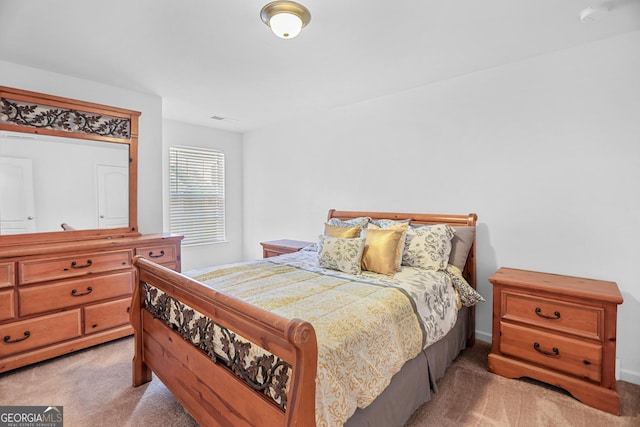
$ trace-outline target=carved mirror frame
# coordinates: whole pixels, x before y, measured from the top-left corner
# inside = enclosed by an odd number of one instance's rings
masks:
[[[109,106],[18,89],[0,86],[0,130],[46,135],[125,144],[129,146],[129,226],[121,228],[58,231],[11,235],[0,235],[0,247],[40,243],[64,242],[121,236],[138,236],[137,212],[138,124],[140,112]]]

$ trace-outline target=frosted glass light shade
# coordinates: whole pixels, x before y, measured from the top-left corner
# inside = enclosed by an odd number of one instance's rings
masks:
[[[293,1],[279,0],[267,4],[262,9],[260,13],[260,17],[265,24],[270,27],[273,33],[278,37],[284,39],[290,39],[295,37],[300,33],[301,29],[308,25],[311,19],[311,15],[308,9],[302,5]]]
[[[302,28],[302,20],[298,16],[288,13],[279,13],[270,18],[269,25],[274,34],[279,37],[285,39],[296,37],[300,32]]]

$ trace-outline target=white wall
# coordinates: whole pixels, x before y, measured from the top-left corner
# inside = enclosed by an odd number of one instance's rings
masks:
[[[168,199],[168,151],[170,146],[179,145],[212,149],[224,152],[225,156],[226,242],[202,245],[182,246],[182,271],[188,271],[193,269],[239,261],[242,257],[242,248],[243,244],[242,233],[242,134],[216,130],[209,128],[174,121],[166,120],[163,127],[164,159],[163,163],[165,194],[165,230],[169,230]]]
[[[619,308],[618,349],[622,379],[640,384],[640,342],[636,326],[640,323],[640,286],[636,266],[640,257],[639,232],[634,225],[640,209],[640,31],[446,81],[316,116],[248,133],[244,138],[244,228],[245,258],[260,257],[260,240],[283,238],[316,240],[328,209],[452,213],[476,212],[479,216],[477,243],[479,290],[489,301],[478,306],[478,338],[491,341],[491,285],[486,280],[500,265],[617,281],[625,301]]]
[[[6,62],[0,60],[0,85],[118,107],[142,112],[139,122],[138,167],[138,222],[141,233],[154,233],[163,231],[162,214],[162,170],[160,166],[162,161],[162,99],[157,96],[139,93],[68,76]]]

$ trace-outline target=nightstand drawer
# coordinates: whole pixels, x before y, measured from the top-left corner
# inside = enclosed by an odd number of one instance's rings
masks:
[[[570,338],[508,323],[501,323],[500,334],[500,350],[503,354],[512,356],[583,378],[597,382],[601,381],[602,349],[601,345]]]
[[[602,340],[602,332],[601,328],[604,312],[603,308],[574,304],[553,299],[505,291],[502,295],[502,305],[503,319],[520,322],[593,339]]]

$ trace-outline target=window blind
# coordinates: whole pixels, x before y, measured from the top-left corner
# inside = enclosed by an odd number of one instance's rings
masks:
[[[169,150],[170,158],[170,232],[184,236],[183,244],[186,245],[225,241],[225,164],[224,153],[218,151],[192,147],[174,146]]]

